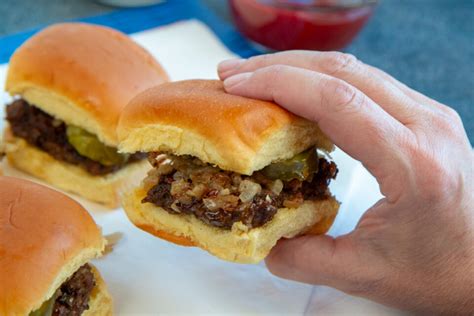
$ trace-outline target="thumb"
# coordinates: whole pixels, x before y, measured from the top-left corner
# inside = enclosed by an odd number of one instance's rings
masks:
[[[353,293],[359,292],[358,288],[362,287],[367,277],[367,267],[360,262],[360,258],[352,240],[351,235],[347,235],[336,238],[323,235],[308,235],[300,237],[280,240],[266,259],[266,264],[270,272],[280,277],[306,283],[324,285],[330,286],[346,292]]]

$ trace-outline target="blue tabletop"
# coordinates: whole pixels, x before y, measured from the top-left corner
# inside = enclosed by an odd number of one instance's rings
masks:
[[[472,144],[474,137],[474,0],[383,0],[377,9],[373,17],[362,32],[346,50],[363,61],[383,69],[413,88],[455,109],[460,113]],[[0,36],[19,32],[54,22],[110,13],[117,9],[86,0],[65,1],[59,0],[41,0],[31,1],[1,0],[0,5],[0,15],[2,19],[0,26]],[[185,1],[209,6],[222,21],[206,14],[201,17],[211,21],[212,26],[233,50],[244,55],[256,53],[242,43],[242,39],[233,35],[234,30],[230,26],[230,19],[225,0],[204,0],[200,1]],[[169,0],[169,2],[179,4],[179,0]]]

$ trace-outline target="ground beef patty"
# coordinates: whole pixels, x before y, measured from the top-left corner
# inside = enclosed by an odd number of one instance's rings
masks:
[[[77,151],[68,141],[66,133],[66,126],[63,122],[58,120],[37,108],[28,104],[25,100],[20,99],[15,101],[6,107],[7,116],[6,118],[14,135],[23,139],[32,145],[46,152],[58,160],[79,166],[92,175],[102,175],[116,171],[123,167],[124,165],[105,166],[98,162],[90,159],[81,155]],[[136,154],[131,156],[128,162],[136,161],[144,158],[144,154]]]
[[[241,222],[249,228],[253,228],[262,226],[273,218],[279,208],[285,207],[292,208],[297,208],[306,200],[321,200],[329,197],[328,184],[336,177],[337,169],[334,162],[328,162],[325,158],[320,158],[318,172],[305,182],[295,179],[286,182],[279,180],[272,181],[259,172],[255,172],[252,176],[245,176],[228,171],[224,171],[191,157],[180,157],[153,153],[148,157],[154,168],[144,182],[144,186],[148,193],[141,203],[152,203],[173,214],[192,214],[202,221],[210,225],[230,230],[235,222]]]
[[[95,285],[94,275],[93,274],[91,268],[87,263],[80,268],[65,282],[61,286],[58,290],[57,297],[54,304],[52,316],[80,316],[85,310],[89,309],[89,302],[91,293]]]

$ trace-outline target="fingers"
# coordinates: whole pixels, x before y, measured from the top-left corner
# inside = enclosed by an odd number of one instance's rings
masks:
[[[329,236],[304,236],[291,239],[283,239],[279,241],[265,261],[268,268],[272,273],[280,277],[306,283],[324,285],[330,286],[348,292],[357,292],[356,288],[361,286],[358,281],[362,279],[369,279],[354,249],[357,249],[352,246],[349,238],[345,237],[335,239]]]
[[[376,176],[382,176],[380,170],[389,170],[396,166],[397,146],[397,139],[407,135],[407,129],[357,89],[343,81],[326,75],[303,69],[286,66],[272,66],[249,73],[240,74],[229,78],[224,81],[225,89],[230,93],[255,98],[274,101],[290,111],[308,119],[317,122],[322,131],[338,146],[356,159],[362,161],[367,168]]]
[[[426,110],[410,97],[413,93],[408,94],[401,90],[401,85],[395,85],[395,80],[388,80],[387,76],[381,76],[370,67],[357,60],[354,56],[337,52],[288,51],[269,55],[263,55],[251,58],[248,60],[233,60],[224,62],[220,64],[218,69],[220,77],[224,80],[235,74],[247,72],[252,72],[258,69],[274,65],[286,65],[311,70],[335,77],[345,81],[358,89],[378,104],[388,113],[404,124],[411,124],[417,112]]]

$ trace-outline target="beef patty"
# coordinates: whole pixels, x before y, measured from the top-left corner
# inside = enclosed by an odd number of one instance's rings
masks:
[[[256,172],[249,177],[232,172],[222,170],[193,158],[184,156],[160,155],[156,153],[150,153],[149,160],[155,167],[144,181],[144,186],[147,191],[146,196],[141,203],[152,203],[173,214],[191,214],[207,224],[225,229],[231,229],[234,223],[241,222],[249,228],[253,228],[262,226],[273,218],[279,208],[297,208],[306,200],[318,200],[327,199],[330,195],[328,188],[330,181],[336,177],[338,171],[334,162],[329,162],[323,158],[319,158],[319,166],[318,171],[305,181],[294,179],[290,181],[272,180],[266,178],[261,172]]]
[[[65,282],[61,286],[56,293],[57,297],[54,304],[52,316],[80,316],[85,310],[89,309],[89,302],[91,293],[95,285],[95,280],[91,268],[87,263],[80,268]]]
[[[6,107],[7,119],[10,125],[11,130],[15,136],[23,139],[32,145],[46,152],[56,159],[78,166],[85,170],[92,175],[102,175],[117,171],[122,168],[125,164],[108,166],[102,164],[87,157],[81,155],[77,151],[68,141],[66,133],[66,126],[63,121],[58,120],[36,107],[29,104],[24,99],[20,99],[13,102]],[[130,156],[127,163],[143,159],[146,155],[139,153]]]

